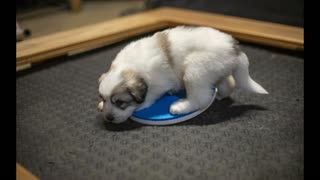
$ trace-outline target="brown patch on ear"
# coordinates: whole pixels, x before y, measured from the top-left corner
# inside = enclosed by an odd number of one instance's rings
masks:
[[[138,74],[136,71],[129,69],[125,70],[122,72],[122,74],[123,78],[127,81],[133,80],[138,78],[139,75]]]
[[[121,105],[122,104],[118,102],[125,102],[125,104],[131,104],[132,101],[133,103],[133,97],[131,96],[127,86],[126,86],[125,82],[122,82],[113,89],[112,94],[110,98],[111,103],[117,105],[119,108]]]
[[[136,103],[140,104],[144,102],[145,98],[147,93],[148,87],[144,79],[136,72],[128,69],[122,72],[122,75],[125,81],[126,87],[127,87],[130,94],[132,96]]]

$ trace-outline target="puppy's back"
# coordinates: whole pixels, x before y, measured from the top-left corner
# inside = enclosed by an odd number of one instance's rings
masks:
[[[207,27],[190,27],[181,26],[174,28],[164,31],[168,33],[170,42],[172,43],[172,47],[174,48],[176,46],[180,46],[180,48],[175,48],[178,50],[182,50],[183,49],[190,52],[190,51],[201,50],[211,50],[219,48],[229,48],[235,42],[232,36],[215,29]]]

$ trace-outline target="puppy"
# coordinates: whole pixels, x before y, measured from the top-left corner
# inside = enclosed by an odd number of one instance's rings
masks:
[[[131,43],[119,52],[112,63],[109,71],[101,75],[99,79],[99,93],[102,100],[97,107],[103,114],[104,118],[108,121],[115,123],[120,123],[126,121],[132,114],[136,110],[146,108],[152,104],[166,92],[175,92],[184,88],[187,93],[187,98],[178,101],[172,104],[170,108],[170,113],[175,114],[179,114],[188,113],[205,107],[210,101],[212,94],[212,86],[215,85],[218,89],[217,99],[221,99],[230,95],[236,86],[241,89],[253,93],[268,94],[268,92],[250,77],[248,68],[249,64],[247,56],[239,48],[236,40],[229,35],[212,28],[204,27],[187,27],[181,26],[162,31],[150,36]]]

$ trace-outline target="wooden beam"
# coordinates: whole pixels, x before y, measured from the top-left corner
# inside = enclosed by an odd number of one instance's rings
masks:
[[[23,167],[20,164],[16,163],[16,180],[37,180],[39,179]]]
[[[185,24],[188,25],[207,26],[215,28],[231,34],[235,37],[241,40],[261,44],[290,49],[295,50],[304,50],[304,30],[303,28],[274,23],[255,20],[237,17],[218,14],[201,12],[191,11],[193,10],[175,9],[168,8],[157,11],[154,11],[154,15],[163,19],[167,19],[171,22],[177,25]]]
[[[82,1],[80,0],[69,0],[69,2],[72,12],[79,12],[81,10],[82,6]]]
[[[154,10],[148,11],[133,15],[127,16],[96,24],[45,36],[27,40],[17,43],[16,48],[16,66],[45,60],[62,55],[73,54],[69,52],[80,52],[84,49],[89,49],[98,46],[108,45],[114,43],[124,40],[128,38],[140,35],[157,30],[178,25],[193,25],[213,27],[225,32],[229,33],[239,40],[294,50],[304,50],[304,29],[297,27],[236,17],[210,13],[201,12],[189,10],[173,8],[160,8]]]

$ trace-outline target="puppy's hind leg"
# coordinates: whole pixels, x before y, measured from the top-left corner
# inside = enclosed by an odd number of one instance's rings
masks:
[[[251,78],[249,74],[249,63],[248,58],[245,53],[241,52],[239,56],[238,57],[238,64],[233,72],[233,76],[235,80],[237,87],[248,92],[263,94],[268,94],[268,92],[260,85]]]
[[[216,98],[219,100],[220,100],[226,97],[230,96],[234,89],[236,84],[235,85],[235,81],[232,75],[230,75],[228,76],[219,83],[217,85],[218,90]]]
[[[175,114],[183,114],[195,111],[203,108],[209,104],[212,97],[212,91],[211,84],[203,75],[199,74],[200,72],[194,73],[197,71],[189,67],[189,69],[186,69],[183,79],[187,95],[187,97],[188,98],[179,100],[171,105],[170,109],[170,113]]]

